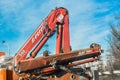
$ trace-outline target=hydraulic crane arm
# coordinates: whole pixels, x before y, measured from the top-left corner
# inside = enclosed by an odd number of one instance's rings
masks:
[[[45,20],[43,20],[41,24],[32,35],[26,42],[22,47],[17,53],[14,58],[15,59],[14,62],[14,66],[17,66],[18,64],[21,60],[25,60],[27,55],[28,55],[29,52],[30,54],[30,58],[34,58],[37,54],[38,52],[42,47],[51,35],[55,32],[56,27],[57,25],[57,31],[58,29],[57,33],[56,46],[56,54],[58,54],[62,51],[65,52],[65,53],[70,51],[70,47],[69,28],[68,11],[64,8],[60,7],[61,8],[56,8],[56,9],[51,11],[51,12],[47,17]]]
[[[101,51],[101,46],[97,44],[92,44],[89,48],[76,51],[70,51],[71,48],[70,47],[69,29],[69,17],[68,12],[65,8],[59,7],[61,8],[57,8],[54,10],[52,10],[50,14],[45,18],[40,25],[26,42],[17,53],[14,58],[14,70],[16,73],[16,74],[20,75],[23,73],[32,75],[42,77],[50,75],[56,73],[56,71],[64,71],[68,73],[75,73],[71,70],[71,66],[73,68],[78,65],[91,62],[98,60],[99,60],[99,56],[101,55],[102,49]],[[52,55],[39,57],[35,58],[38,52],[50,37],[57,29],[56,47],[56,52],[54,52],[58,55]],[[31,55],[27,58],[26,58],[29,53]],[[50,78],[49,76],[48,78]],[[53,80],[52,78],[51,80]]]

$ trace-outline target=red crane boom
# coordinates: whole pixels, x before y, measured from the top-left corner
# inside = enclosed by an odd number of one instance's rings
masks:
[[[100,45],[96,44],[92,44],[90,47],[90,48],[74,51],[71,51],[70,43],[69,28],[69,16],[68,12],[65,8],[59,7],[61,8],[57,8],[51,11],[51,13],[44,19],[40,25],[30,37],[16,54],[14,58],[14,70],[17,74],[26,73],[37,75],[39,74],[40,76],[47,75],[49,74],[50,76],[53,72],[60,71],[58,72],[64,71],[68,73],[72,73],[77,74],[73,72],[75,71],[71,71],[70,68],[74,66],[86,63],[92,62],[98,60],[100,55],[102,51]],[[35,58],[35,57],[37,54],[41,49],[46,42],[56,31],[57,29],[56,46],[56,55],[52,55],[39,57]],[[48,80],[54,80],[54,79],[49,77]],[[65,79],[63,76],[62,78],[58,78],[58,80],[61,79]],[[27,59],[27,55],[30,54],[30,55]],[[79,72],[80,71],[76,72],[79,73]],[[80,79],[75,79],[78,80]],[[78,75],[77,77],[79,77]],[[77,61],[79,62],[76,62]]]
[[[56,27],[56,25],[58,29],[56,42],[56,54],[58,54],[62,51],[66,53],[69,52],[70,52],[70,44],[69,31],[69,27],[68,12],[65,8],[58,8],[54,10],[47,16],[48,17],[44,20],[43,20],[41,24],[35,31],[32,35],[27,41],[21,48],[17,53],[15,56],[15,66],[18,66],[16,65],[20,62],[18,61],[25,60],[28,53],[30,53],[30,50],[31,52],[30,57],[34,58],[37,54],[38,52],[49,38],[55,31]],[[33,51],[31,51],[32,49]]]

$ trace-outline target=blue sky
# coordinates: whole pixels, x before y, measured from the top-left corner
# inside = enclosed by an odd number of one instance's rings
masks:
[[[47,16],[51,11],[52,10],[57,7],[64,7],[69,11],[69,15],[70,25],[69,23],[70,29],[70,40],[72,48],[72,50],[76,50],[89,47],[90,44],[95,42],[101,44],[102,48],[105,50],[109,49],[108,48],[108,45],[106,41],[107,36],[110,35],[110,29],[109,24],[113,22],[114,21],[114,17],[118,10],[119,6],[119,0],[0,0],[0,51],[8,52],[6,46],[2,44],[3,39],[4,40],[9,44],[10,50],[12,56],[15,55],[20,48],[34,31],[45,17],[47,17]],[[55,41],[54,37],[56,36],[54,36],[46,43],[50,46],[46,49],[49,49],[50,52],[54,53],[54,51],[53,47],[55,47]],[[45,50],[45,48],[42,49]],[[104,53],[103,56],[105,55]]]

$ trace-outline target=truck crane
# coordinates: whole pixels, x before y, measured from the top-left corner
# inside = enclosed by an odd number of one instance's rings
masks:
[[[64,7],[60,7],[51,11],[51,12],[42,22],[35,31],[25,43],[14,56],[14,65],[13,70],[14,68],[14,74],[16,74],[19,76],[19,80],[80,80],[80,76],[82,75],[86,77],[86,80],[90,80],[90,76],[84,72],[86,72],[86,70],[85,69],[77,67],[74,66],[76,66],[87,63],[97,61],[95,60],[99,60],[99,58],[102,52],[101,46],[100,45],[95,43],[89,46],[91,47],[89,48],[79,50],[71,51],[70,41],[69,28],[69,15],[67,9],[63,8]],[[57,34],[56,41],[56,49],[55,53],[57,54],[49,55],[47,51],[43,53],[43,56],[37,57],[36,56],[41,49],[47,41],[55,32]]]

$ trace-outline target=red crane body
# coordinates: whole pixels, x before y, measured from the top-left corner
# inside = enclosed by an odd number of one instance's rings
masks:
[[[23,46],[17,53],[15,56],[15,66],[17,66],[18,62],[22,60],[25,60],[28,53],[30,53],[30,52],[33,48],[34,47],[35,47],[33,51],[31,53],[30,57],[35,57],[38,52],[49,38],[55,31],[56,27],[56,25],[58,29],[56,43],[56,54],[57,54],[61,53],[61,49],[64,51],[62,52],[68,53],[66,52],[70,52],[70,44],[69,31],[69,27],[68,12],[65,8],[58,8],[54,10],[47,16],[48,17],[44,20],[43,20],[41,24],[32,35]]]
[[[45,18],[40,25],[30,37],[16,54],[14,58],[14,69],[17,74],[26,73],[31,73],[35,72],[31,70],[35,70],[35,71],[39,69],[39,71],[38,71],[40,75],[46,75],[51,74],[56,71],[59,70],[63,70],[67,72],[72,72],[67,68],[70,67],[86,63],[95,61],[99,59],[99,55],[101,54],[101,46],[96,44],[91,46],[90,48],[76,51],[71,51],[70,43],[69,28],[69,16],[68,12],[65,8],[59,7],[61,8],[57,8],[54,10],[52,10],[50,14]],[[56,46],[56,55],[48,56],[44,57],[44,56],[36,58],[35,57],[40,50],[49,38],[54,34],[57,29]],[[85,61],[77,62],[73,62],[79,60],[83,60]],[[52,78],[48,78],[48,80],[55,80]],[[27,55],[30,54],[30,55],[27,59]],[[61,79],[65,79],[63,78],[61,78]],[[58,67],[53,67],[56,66]],[[78,80],[77,78],[76,80]],[[86,59],[88,60],[85,60]]]

